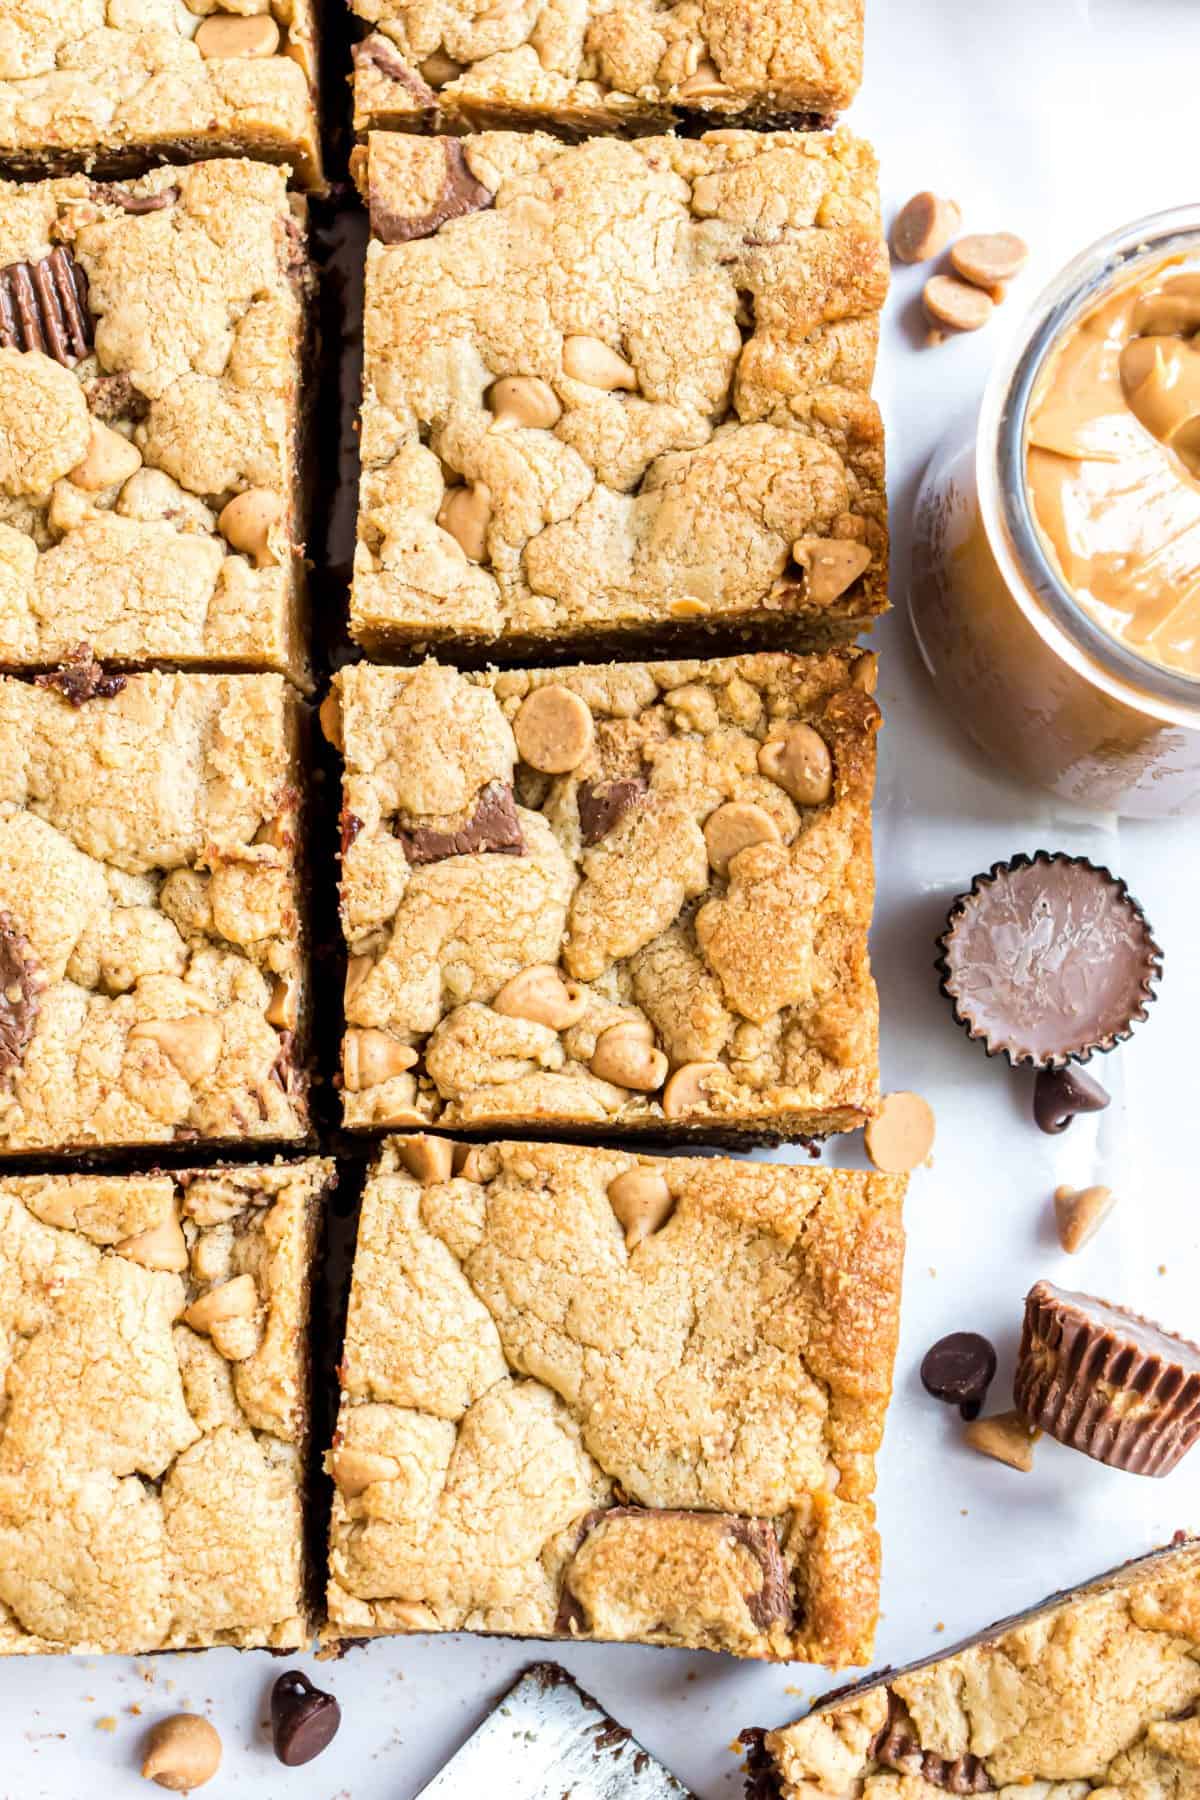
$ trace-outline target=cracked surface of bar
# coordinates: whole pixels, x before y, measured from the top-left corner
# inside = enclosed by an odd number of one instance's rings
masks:
[[[153,1651],[227,1645],[298,1649],[312,1637],[302,1526],[308,1417],[307,1341],[310,1275],[323,1192],[332,1182],[332,1163],[312,1162],[151,1174],[0,1177],[0,1349],[6,1405],[0,1415],[0,1655]]]
[[[445,1138],[388,1139],[364,1195],[341,1369],[342,1405],[329,1465],[337,1488],[332,1522],[329,1638],[409,1631],[456,1630],[649,1642],[843,1666],[869,1657],[878,1604],[879,1552],[871,1493],[897,1341],[904,1178],[806,1167],[638,1156],[628,1150],[513,1143],[453,1147]]]
[[[289,201],[284,170],[227,159],[155,172],[130,182],[100,182],[81,175],[35,184],[0,183],[0,667],[48,668],[82,652],[120,663],[232,664],[281,670],[306,684],[300,447],[306,306],[311,284],[302,206]]]
[[[361,501],[351,612],[351,633],[375,656],[446,643],[500,660],[654,643],[812,647],[853,640],[886,607],[887,553],[882,422],[869,392],[889,267],[880,227],[875,158],[868,146],[841,129],[829,135],[721,131],[697,138],[594,139],[574,147],[542,134],[483,133],[463,139],[374,134],[355,162],[373,217],[367,267]]]

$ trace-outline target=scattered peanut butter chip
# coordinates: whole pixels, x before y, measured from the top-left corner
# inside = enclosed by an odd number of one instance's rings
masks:
[[[666,1179],[655,1170],[635,1167],[614,1178],[606,1191],[615,1216],[625,1232],[626,1248],[631,1249],[662,1227],[673,1209],[673,1200]]]
[[[452,1176],[454,1146],[450,1140],[422,1135],[394,1140],[400,1159],[408,1171],[424,1185],[448,1181]]]
[[[891,233],[891,249],[898,260],[912,264],[932,259],[942,252],[958,230],[961,223],[961,212],[956,202],[938,196],[926,190],[913,195],[896,216]]]
[[[600,1079],[634,1091],[652,1092],[663,1086],[669,1067],[667,1057],[654,1046],[652,1028],[647,1021],[630,1020],[617,1023],[599,1034],[589,1065],[592,1072]]]
[[[456,539],[468,560],[481,564],[486,558],[488,529],[491,519],[491,490],[485,482],[453,486],[448,490],[437,515],[437,525]]]
[[[927,1160],[933,1148],[936,1126],[932,1109],[922,1097],[910,1091],[898,1091],[884,1097],[880,1112],[867,1126],[865,1132],[865,1148],[872,1163],[879,1171],[891,1173],[908,1173]]]
[[[1068,1186],[1061,1186],[1055,1191],[1054,1200],[1056,1223],[1060,1243],[1067,1253],[1076,1254],[1095,1236],[1116,1204],[1116,1197],[1110,1189],[1100,1184],[1076,1191]]]
[[[1022,1415],[1014,1410],[973,1421],[965,1426],[964,1441],[973,1449],[1021,1472],[1031,1472],[1033,1467],[1034,1446],[1041,1433],[1033,1429]]]
[[[1008,282],[1020,273],[1028,258],[1028,246],[1019,236],[1006,232],[981,234],[970,234],[959,239],[950,251],[951,263],[957,274],[981,288],[989,288],[998,283]]]
[[[981,288],[947,275],[936,275],[927,281],[923,290],[923,302],[927,313],[936,323],[960,331],[974,331],[986,325],[994,310],[994,302]]]
[[[496,428],[521,427],[535,429],[549,429],[557,423],[562,411],[561,405],[549,384],[539,378],[518,376],[500,378],[489,390],[488,401]]]
[[[706,820],[703,829],[710,865],[718,875],[726,873],[732,858],[742,850],[763,842],[779,843],[780,835],[775,819],[761,806],[749,801],[732,801],[719,806]]]
[[[159,1721],[148,1734],[141,1772],[143,1777],[170,1791],[186,1793],[207,1783],[217,1771],[221,1762],[222,1748],[220,1737],[211,1723],[200,1715],[181,1713]]]
[[[759,771],[780,786],[800,805],[811,806],[823,804],[832,793],[832,761],[827,744],[815,729],[799,722],[789,728],[782,736],[769,738],[760,747],[757,759]]]
[[[849,589],[867,569],[872,560],[871,550],[855,540],[808,538],[799,540],[793,546],[793,559],[808,575],[808,600],[820,604],[831,602]]]
[[[533,690],[522,703],[514,722],[514,734],[520,756],[528,765],[542,773],[559,774],[570,772],[584,760],[594,739],[594,717],[585,700],[564,686],[552,684]]]

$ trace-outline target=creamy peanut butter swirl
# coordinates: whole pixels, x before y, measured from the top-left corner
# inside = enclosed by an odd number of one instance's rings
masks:
[[[1032,509],[1048,550],[1079,601],[1113,637],[1163,666],[1200,676],[1200,270],[1174,258],[1150,268],[1083,316],[1055,347],[1035,391],[1027,434],[1027,479]]]

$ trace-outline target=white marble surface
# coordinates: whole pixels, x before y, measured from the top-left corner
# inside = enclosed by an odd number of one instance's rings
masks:
[[[935,1166],[912,1182],[903,1335],[877,1494],[886,1565],[878,1660],[904,1661],[1200,1521],[1200,1452],[1163,1483],[1122,1476],[1043,1443],[1032,1476],[1021,1477],[960,1447],[954,1415],[924,1398],[915,1373],[925,1347],[946,1329],[976,1326],[1002,1347],[1002,1394],[1027,1286],[1041,1274],[1110,1294],[1200,1336],[1200,1205],[1195,1170],[1200,824],[1133,827],[1058,818],[1050,804],[993,776],[936,707],[898,609],[879,632],[885,717],[879,801],[879,903],[874,945],[884,1009],[885,1085],[915,1087],[933,1100],[940,1120]],[[913,316],[920,275],[902,270],[885,327],[879,393],[888,417],[897,601],[903,599],[910,500],[925,457],[954,409],[977,393],[1000,339],[1040,280],[1094,235],[1142,212],[1197,198],[1194,75],[1200,64],[1200,3],[1181,0],[869,0],[869,79],[851,120],[879,146],[889,215],[912,190],[930,185],[961,200],[969,228],[1016,228],[1034,245],[1033,266],[988,334],[920,352]],[[211,1711],[227,1743],[226,1764],[208,1792],[315,1800],[405,1800],[416,1793],[538,1647],[502,1641],[444,1639],[379,1642],[318,1674],[340,1696],[346,1718],[334,1747],[305,1770],[276,1765],[261,1730],[265,1696],[281,1665],[264,1655],[221,1652],[134,1664],[93,1660],[10,1663],[0,1676],[4,1747],[0,1792],[12,1800],[74,1800],[99,1788],[116,1799],[145,1792],[135,1771],[136,1745],[148,1717],[186,1705]],[[1101,1071],[1118,1096],[1110,1112],[1052,1141],[1029,1123],[1027,1083],[988,1061],[953,1028],[935,986],[932,943],[949,899],[981,865],[1037,844],[1089,850],[1116,865],[1145,904],[1167,953],[1165,990],[1148,1023]],[[740,1795],[736,1729],[792,1716],[831,1680],[809,1667],[765,1668],[697,1654],[593,1646],[562,1650],[561,1659],[705,1800]],[[1063,1257],[1049,1226],[1048,1199],[1057,1180],[1107,1179],[1123,1196],[1114,1220],[1078,1260]],[[854,1160],[854,1147],[835,1147],[827,1160]]]

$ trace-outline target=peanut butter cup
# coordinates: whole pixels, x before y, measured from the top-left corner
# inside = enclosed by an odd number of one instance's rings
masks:
[[[1058,1070],[1126,1040],[1154,997],[1163,958],[1145,916],[1123,882],[1086,858],[1042,851],[996,863],[953,903],[939,943],[941,986],[967,1036],[983,1042],[988,1055],[1004,1054],[1011,1064]]]
[[[1014,1384],[1014,1400],[1028,1421],[1062,1443],[1112,1467],[1147,1476],[1165,1476],[1200,1436],[1200,1347],[1123,1308],[1084,1294],[1061,1290],[1046,1282],[1037,1282],[1027,1295],[1023,1332]]]

